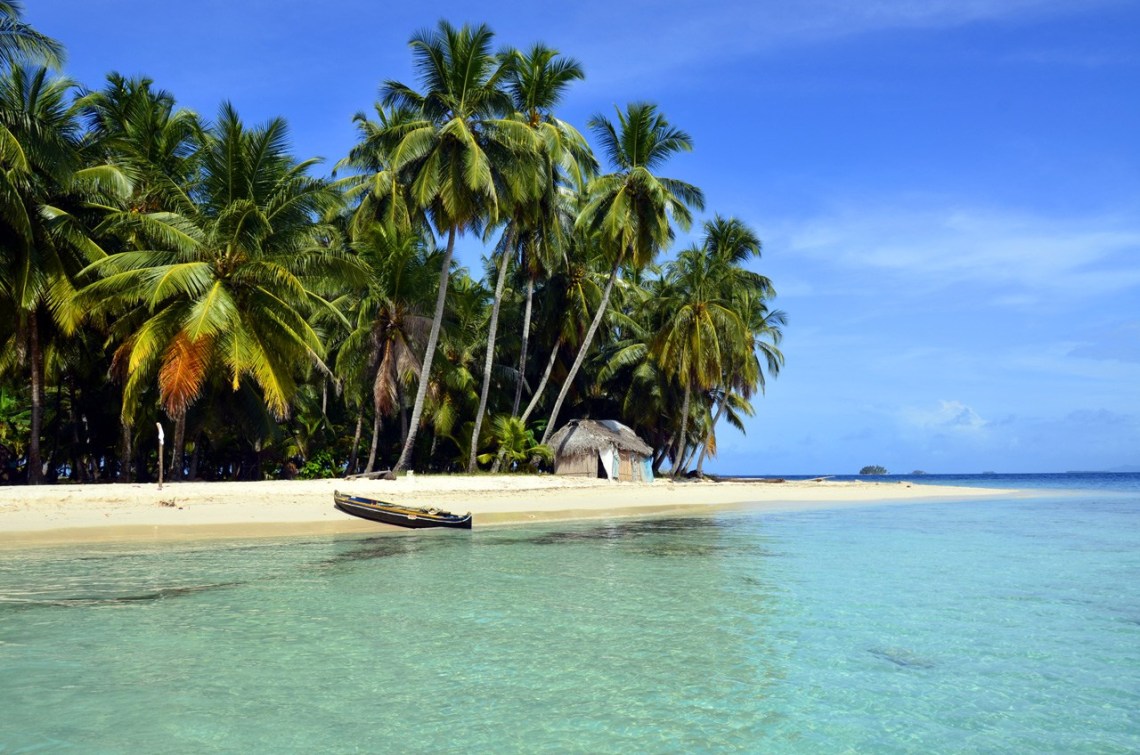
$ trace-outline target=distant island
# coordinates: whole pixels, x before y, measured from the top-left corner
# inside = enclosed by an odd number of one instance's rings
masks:
[[[889,473],[885,467],[878,465],[871,465],[860,468],[859,475],[885,475]]]

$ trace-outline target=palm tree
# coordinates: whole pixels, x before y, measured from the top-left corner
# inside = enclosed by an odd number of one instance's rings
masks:
[[[358,234],[350,246],[370,271],[364,287],[354,303],[354,327],[340,347],[336,363],[336,373],[349,385],[363,384],[370,388],[374,418],[371,447],[365,472],[371,472],[375,463],[381,421],[399,409],[403,387],[420,374],[420,353],[430,327],[430,320],[424,313],[429,303],[423,293],[430,290],[433,277],[430,250],[422,237],[397,227],[379,222],[374,222]]]
[[[693,391],[709,391],[720,381],[729,352],[748,337],[747,329],[732,305],[731,276],[726,267],[701,247],[686,249],[668,267],[666,275],[666,294],[657,302],[669,315],[666,325],[659,334],[654,345],[665,377],[678,380],[683,389],[684,396],[680,413],[682,424],[678,435],[673,472],[674,478],[680,473],[687,434],[691,398]]]
[[[80,103],[89,123],[88,138],[110,163],[117,165],[133,179],[134,189],[128,208],[135,215],[160,212],[191,213],[194,207],[192,196],[198,165],[199,152],[206,139],[196,112],[183,108],[177,108],[174,96],[167,91],[153,88],[154,81],[146,77],[128,78],[113,72],[108,74],[105,88],[85,94]]]
[[[493,435],[498,451],[481,455],[480,459],[481,463],[488,463],[501,458],[511,470],[518,469],[534,472],[534,462],[539,461],[553,462],[554,455],[549,446],[541,445],[536,442],[533,431],[526,428],[525,424],[518,418],[500,414],[493,421]]]
[[[326,244],[326,229],[313,221],[339,207],[340,197],[326,182],[305,175],[315,161],[296,162],[288,153],[285,122],[275,118],[262,127],[247,128],[230,104],[224,104],[202,152],[202,176],[191,214],[164,218],[162,234],[139,222],[131,229],[155,245],[149,250],[120,252],[89,267],[90,273],[101,277],[83,291],[89,302],[117,308],[129,320],[139,311],[146,313],[139,327],[127,336],[115,357],[125,363],[127,403],[157,377],[160,401],[175,423],[173,474],[179,475],[187,409],[197,400],[212,369],[222,370],[234,392],[246,378],[259,387],[266,408],[277,418],[288,416],[298,365],[314,363],[324,370],[322,341],[305,315],[315,307],[330,309],[319,294],[361,274],[360,267],[344,253]],[[120,229],[127,229],[131,218],[120,218]]]
[[[380,102],[374,104],[376,119],[371,119],[361,111],[353,117],[360,139],[334,168],[334,178],[341,169],[351,169],[355,174],[338,181],[337,186],[344,191],[346,199],[351,202],[358,202],[352,214],[350,232],[357,233],[365,230],[376,221],[395,229],[430,230],[422,211],[411,202],[407,186],[393,164],[395,150],[409,130],[423,124],[418,111],[405,107],[386,107]]]
[[[490,291],[464,269],[455,266],[437,350],[441,363],[431,378],[424,411],[425,425],[433,430],[430,458],[438,463],[437,450],[441,440],[452,441],[458,450],[451,465],[461,469],[466,463],[469,453],[468,445],[475,408],[478,403],[478,359],[483,342],[482,334],[488,326]]]
[[[715,428],[723,415],[743,432],[743,426],[736,417],[736,413],[752,414],[749,400],[757,390],[763,392],[766,384],[765,373],[776,378],[785,361],[779,346],[787,320],[785,313],[780,310],[769,310],[767,300],[775,292],[746,287],[738,290],[735,307],[748,327],[749,341],[746,348],[736,350],[730,354],[720,386],[712,393],[718,404],[717,414],[710,421],[697,464],[697,475],[703,475],[703,462],[715,445]]]
[[[402,471],[410,461],[423,409],[445,307],[452,254],[457,234],[497,223],[505,205],[532,192],[536,171],[528,171],[523,156],[534,151],[531,131],[523,124],[503,117],[511,112],[511,101],[503,87],[512,59],[497,58],[491,51],[493,32],[486,26],[456,28],[442,20],[436,29],[419,32],[409,41],[423,92],[394,81],[387,81],[381,91],[384,105],[407,108],[420,114],[420,121],[406,125],[393,153],[392,170],[408,176],[407,182],[414,205],[425,209],[438,234],[447,236],[432,326],[425,348],[421,375],[412,412],[410,432],[392,474]]]
[[[518,217],[520,265],[526,275],[526,294],[519,359],[519,376],[512,411],[517,417],[526,370],[535,283],[540,275],[553,270],[564,257],[577,210],[574,204],[577,193],[573,187],[583,187],[599,166],[585,139],[573,126],[554,116],[553,109],[559,104],[571,82],[585,78],[578,62],[538,43],[521,57],[509,84],[516,109],[539,134],[543,161],[543,185],[540,192]]]
[[[545,368],[528,404],[519,418],[525,423],[537,409],[564,349],[572,349],[577,353],[601,304],[608,267],[608,263],[596,239],[581,231],[573,230],[566,238],[565,253],[545,283],[539,297],[539,319],[545,342],[552,344]]]
[[[726,408],[734,403],[740,411],[751,412],[749,400],[756,389],[764,390],[765,371],[758,357],[763,356],[768,375],[777,376],[785,358],[778,348],[786,318],[782,311],[769,311],[767,302],[776,296],[770,279],[742,267],[749,259],[761,257],[761,240],[742,220],[716,215],[704,225],[704,249],[725,275],[724,285],[734,293],[734,308],[748,328],[747,341],[728,344],[723,376],[718,387],[711,395],[717,399],[718,409],[708,424],[697,467],[698,476],[703,474],[703,462],[708,452],[717,425]]]
[[[45,68],[30,72],[16,64],[0,76],[0,298],[10,301],[17,321],[5,349],[13,349],[20,363],[29,367],[31,382],[31,410],[28,452],[28,481],[33,484],[42,481],[40,437],[43,415],[45,329],[52,324],[66,332],[73,330],[82,317],[82,309],[75,306],[73,279],[82,266],[103,256],[82,216],[96,205],[107,206],[129,192],[129,183],[121,173],[107,166],[85,167],[86,155],[82,147],[76,106],[69,101],[74,85],[69,79],[47,79]]]
[[[120,236],[125,249],[140,251],[151,247],[151,238],[164,238],[167,243],[177,245],[182,232],[172,220],[193,214],[196,208],[192,198],[198,173],[198,160],[205,137],[197,115],[188,109],[176,109],[174,97],[168,92],[154,89],[152,80],[145,78],[128,79],[117,73],[110,73],[104,89],[87,94],[80,102],[89,123],[88,139],[107,161],[118,166],[133,179],[134,188],[126,210],[109,214],[97,231],[103,237]],[[139,410],[139,395],[124,392],[120,412],[120,479],[129,479],[132,447],[132,427]],[[111,335],[125,337],[140,326],[148,313],[136,308],[134,320],[121,318],[110,325]]]
[[[638,270],[651,263],[659,250],[674,237],[670,219],[686,230],[691,224],[690,207],[703,209],[703,195],[697,187],[676,179],[660,177],[653,172],[675,153],[691,151],[692,141],[688,134],[671,126],[652,103],[633,103],[624,112],[617,110],[618,127],[602,115],[593,116],[589,125],[616,171],[596,178],[590,185],[590,200],[575,224],[595,235],[613,260],[610,274],[598,309],[554,405],[542,441],[544,445],[554,431],[563,402],[602,321],[616,279],[623,264]]]
[[[22,21],[23,11],[23,3],[18,0],[0,0],[0,64],[12,67],[24,63],[42,64],[57,69],[61,67],[65,56],[64,48],[61,43],[44,35]]]
[[[488,398],[499,314],[509,262],[517,253],[523,256],[522,267],[528,271],[526,306],[513,413],[517,413],[525,371],[535,273],[561,246],[559,195],[564,173],[568,169],[594,170],[596,165],[583,136],[569,124],[554,117],[552,110],[559,104],[570,84],[585,77],[580,63],[541,44],[535,44],[525,53],[512,50],[503,54],[514,58],[507,84],[518,117],[533,131],[540,158],[536,167],[542,182],[534,194],[515,202],[504,233],[485,356],[482,389],[472,435],[472,446],[468,463],[468,472],[476,470],[476,443],[481,429]]]

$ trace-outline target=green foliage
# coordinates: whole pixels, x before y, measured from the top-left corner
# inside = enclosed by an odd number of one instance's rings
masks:
[[[859,472],[860,475],[885,475],[889,473],[885,467],[878,465],[869,465],[861,468]]]
[[[536,471],[538,462],[552,463],[554,456],[553,451],[549,446],[538,443],[535,438],[534,431],[527,429],[519,418],[501,415],[494,418],[492,428],[495,450],[478,456],[478,461],[482,464],[489,464],[498,457],[502,458],[506,471],[519,471],[532,472]]]
[[[14,395],[0,386],[0,444],[7,446],[15,451],[18,455],[22,455],[30,427],[30,419],[31,415],[29,402],[22,397]]]
[[[41,33],[23,21],[23,4],[17,0],[3,0],[0,4],[0,63],[11,66],[23,63],[40,64],[57,67],[61,65],[65,57],[63,44]]]
[[[311,457],[301,466],[296,475],[298,479],[323,479],[337,477],[342,473],[342,468],[329,450],[322,450]]]

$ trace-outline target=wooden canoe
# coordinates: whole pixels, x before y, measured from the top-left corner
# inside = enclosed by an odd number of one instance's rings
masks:
[[[438,527],[464,529],[472,529],[472,514],[459,515],[433,508],[420,508],[389,503],[361,496],[348,495],[334,490],[334,506],[342,512],[368,520],[409,528],[425,528]]]

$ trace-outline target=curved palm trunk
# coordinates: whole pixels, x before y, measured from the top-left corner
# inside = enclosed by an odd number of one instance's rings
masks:
[[[685,447],[689,412],[691,397],[691,388],[690,384],[686,383],[684,398],[682,408],[682,424],[680,433],[678,439],[674,467],[671,475],[673,479],[676,479],[682,471],[683,467],[682,458]]]
[[[683,469],[688,469],[701,444],[693,444],[691,447],[687,448],[682,466]]]
[[[553,434],[562,405],[592,343],[594,337],[604,317],[621,262],[620,256],[612,270],[597,311],[587,332],[573,364],[564,382],[557,398],[542,439],[539,443],[546,445],[549,437]]]
[[[711,440],[714,434],[715,428],[721,417],[727,405],[728,393],[726,388],[723,398],[713,419],[703,444],[702,445],[702,450],[697,463],[697,472],[698,476],[703,477],[703,464],[707,454]]]
[[[534,278],[528,275],[526,303],[525,305],[519,364],[515,395],[512,408],[511,416],[518,416],[518,411],[521,400],[524,385],[528,352],[529,334],[532,315],[532,307],[534,288]]]
[[[528,418],[537,406],[551,375],[563,341],[562,336],[559,336],[551,351],[550,357],[541,379],[527,407],[519,419],[525,427]],[[500,450],[491,471],[497,474],[501,469],[505,456],[505,448]]]
[[[509,250],[512,242],[509,236],[501,257],[495,291],[489,328],[480,400],[474,423],[467,472],[472,473],[477,472],[477,463],[478,441],[485,414],[489,393],[498,323],[507,270],[509,266]]]
[[[43,355],[40,343],[36,314],[33,310],[29,318],[29,340],[31,380],[31,397],[32,401],[30,423],[30,433],[27,463],[27,484],[40,484],[43,480],[43,468],[40,439],[43,417],[43,392],[44,372]]]
[[[524,428],[528,418],[537,406],[551,375],[563,341],[560,335],[551,351],[551,354],[544,372],[531,400],[520,418]],[[491,471],[498,474],[502,466],[505,456],[505,448],[500,450]]]
[[[432,364],[440,333],[446,299],[450,270],[450,265],[455,245],[456,229],[453,225],[449,231],[447,247],[441,267],[440,279],[434,316],[422,364],[420,378],[410,422],[409,432],[398,461],[392,470],[392,476],[408,467],[415,443],[422,414],[428,386],[430,381]]]
[[[365,469],[365,473],[371,473],[374,467],[378,445],[378,438],[382,423],[380,411],[375,412],[371,444],[368,461]]]
[[[552,348],[550,357],[542,377],[526,409],[523,413],[520,418],[524,425],[531,414],[535,410],[548,382],[555,364],[563,342],[563,338],[561,334]]]

